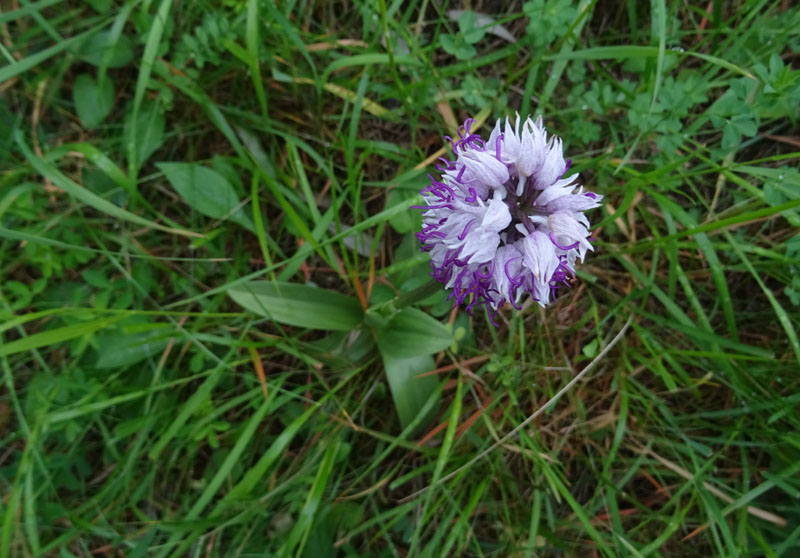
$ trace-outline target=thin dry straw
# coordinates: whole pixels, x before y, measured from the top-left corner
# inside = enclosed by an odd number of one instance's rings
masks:
[[[504,444],[539,416],[551,407],[566,393],[596,366],[624,336],[634,317],[630,316],[624,326],[605,348],[582,370],[546,403],[511,431],[485,450],[476,456],[467,463],[428,486],[401,499],[399,503],[404,503],[415,498],[434,486],[450,480],[461,472],[483,458],[498,447]]]

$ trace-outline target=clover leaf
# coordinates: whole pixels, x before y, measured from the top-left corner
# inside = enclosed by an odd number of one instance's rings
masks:
[[[445,51],[453,55],[460,60],[467,60],[473,58],[477,55],[477,51],[472,45],[481,40],[485,34],[486,29],[482,27],[476,27],[476,16],[474,12],[467,10],[460,14],[458,21],[459,27],[459,31],[456,35],[450,34],[445,34],[440,37],[440,44]]]

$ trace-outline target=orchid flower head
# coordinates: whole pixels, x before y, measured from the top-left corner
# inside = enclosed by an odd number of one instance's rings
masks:
[[[567,175],[572,160],[564,160],[561,138],[547,135],[541,117],[522,121],[518,114],[515,120],[498,120],[487,142],[471,130],[474,120],[468,119],[458,131],[458,139],[448,138],[455,158],[436,166],[443,174],[421,191],[427,205],[416,207],[423,211],[422,231],[417,234],[422,250],[431,253],[431,276],[453,291],[449,295],[456,305],[465,304],[470,313],[477,307],[484,307],[493,323],[497,310],[507,302],[518,309],[525,293],[544,307],[555,299],[557,292],[575,273],[575,263],[593,250],[586,211],[599,206],[603,196],[585,190],[577,182],[577,174]]]

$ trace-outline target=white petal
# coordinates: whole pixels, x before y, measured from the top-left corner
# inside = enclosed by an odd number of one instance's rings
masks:
[[[548,282],[535,281],[534,286],[534,291],[533,295],[536,300],[541,307],[544,307],[551,302],[550,298],[552,293]]]
[[[517,163],[518,172],[522,175],[531,176],[539,170],[543,163],[547,154],[547,147],[544,140],[544,132],[537,127],[527,125],[531,120],[527,120],[521,135],[521,145]]]
[[[506,228],[511,222],[512,218],[507,205],[502,201],[498,199],[492,199],[488,204],[487,210],[481,223],[481,227],[485,230],[489,231],[498,232]]]
[[[453,212],[448,215],[447,221],[438,228],[438,231],[447,235],[445,242],[450,248],[461,243],[457,238],[469,224],[478,218],[475,214],[464,212],[461,213]],[[473,226],[478,223],[473,223]]]
[[[546,234],[540,231],[536,231],[528,235],[524,240],[524,258],[525,264],[532,273],[535,279],[546,284],[557,268],[559,261],[554,246]]]
[[[496,232],[486,231],[481,231],[481,235],[471,235],[469,244],[471,255],[467,261],[469,263],[482,263],[491,261],[494,257],[500,240],[499,236]],[[467,245],[462,253],[463,255],[467,252]]]
[[[544,132],[543,118],[540,114],[534,122],[529,115],[526,119],[524,126],[532,130],[537,129],[542,132]]]
[[[554,213],[548,217],[548,226],[557,237],[564,237],[569,239],[570,243],[577,241],[588,236],[588,232],[585,227],[578,223],[570,212],[559,211]]]
[[[495,146],[497,138],[501,133],[501,121],[502,120],[498,119],[494,128],[490,135],[489,139],[486,145],[489,146]]]
[[[600,206],[597,200],[581,194],[570,194],[572,195],[562,196],[546,204],[547,211],[564,211],[579,212]],[[548,189],[543,192],[547,192]]]
[[[430,252],[431,256],[431,261],[437,268],[441,267],[444,261],[448,248],[443,244],[435,244],[433,248]]]
[[[552,185],[554,186],[561,187],[569,185],[574,183],[579,174],[575,173],[573,174],[559,179]]]
[[[572,215],[574,219],[580,223],[581,223],[588,229],[590,225],[588,219],[584,213],[580,212],[571,212]]]
[[[480,180],[474,178],[470,168],[480,164],[473,160],[467,159],[463,154],[457,162],[456,170],[448,171],[444,174],[445,182],[457,193],[461,193],[458,197],[462,200],[468,199],[472,200],[473,196],[469,189],[474,190],[478,198],[485,200],[489,195],[489,186]],[[460,170],[466,166],[466,170],[462,174]],[[458,181],[459,174],[461,174],[461,182]]]
[[[494,155],[487,152],[471,151],[464,154],[461,159],[467,166],[467,181],[476,181],[481,184],[491,187],[495,187],[501,185],[507,181],[509,177],[508,169],[506,165],[496,159]]]
[[[525,185],[528,178],[528,177],[524,175],[520,175],[516,189],[516,193],[517,197],[521,197],[524,192]]]
[[[512,127],[507,116],[505,123],[504,138],[502,144],[502,156],[504,160],[512,164],[516,163],[520,152],[521,144],[519,136]]]
[[[581,213],[574,213],[563,211],[559,211],[548,216],[548,225],[559,245],[564,246],[571,245],[579,241],[579,255],[582,260],[586,250],[593,250],[593,248],[587,239],[589,235],[588,227],[579,222],[575,217],[576,216],[585,220],[585,216]]]
[[[508,299],[510,295],[509,290],[512,284],[505,270],[513,277],[518,276],[522,263],[522,255],[514,246],[506,245],[498,248],[494,260],[494,264],[495,268],[493,277],[496,289],[504,299]]]
[[[565,171],[566,165],[563,156],[561,139],[557,138],[553,138],[546,155],[541,166],[536,174],[536,188],[540,189],[544,189],[554,184]]]
[[[544,206],[560,197],[567,196],[574,190],[574,186],[557,187],[553,185],[541,191],[541,192],[536,199],[536,206]]]

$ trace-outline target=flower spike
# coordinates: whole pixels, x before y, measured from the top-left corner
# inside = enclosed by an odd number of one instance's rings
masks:
[[[449,297],[456,306],[466,303],[471,315],[476,307],[484,307],[493,323],[497,310],[506,302],[516,309],[521,308],[520,300],[526,293],[544,307],[554,299],[558,289],[575,276],[574,264],[593,249],[585,211],[601,206],[602,196],[585,190],[576,181],[578,175],[565,176],[571,165],[571,159],[564,159],[560,137],[548,136],[541,119],[521,121],[518,115],[513,122],[506,118],[504,124],[498,120],[487,142],[471,130],[474,120],[468,118],[458,130],[458,139],[448,138],[455,160],[444,159],[437,169],[443,174],[439,180],[431,177],[431,184],[421,191],[427,205],[416,207],[423,211],[423,229],[417,234],[422,250],[431,253],[432,276],[452,291]]]

